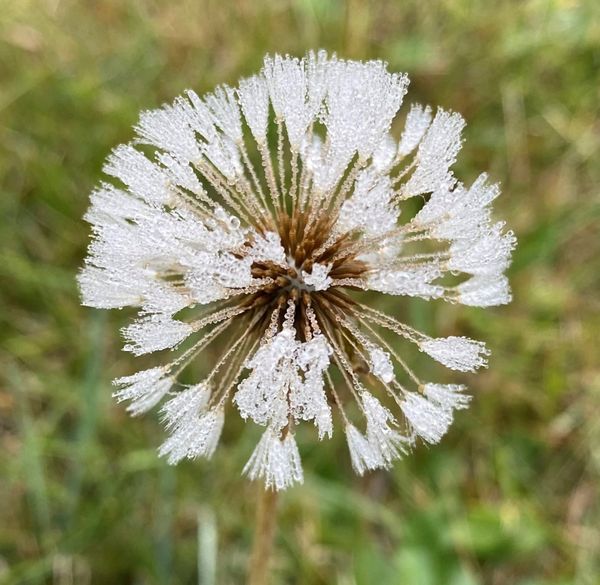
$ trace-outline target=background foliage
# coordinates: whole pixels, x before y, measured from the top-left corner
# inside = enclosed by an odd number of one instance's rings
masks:
[[[600,14],[595,0],[416,0],[369,2],[365,0],[212,0],[180,2],[101,0],[0,0],[0,434],[0,583],[98,584],[242,583],[252,533],[255,487],[238,476],[258,434],[230,415],[222,449],[212,462],[186,463],[171,469],[154,454],[163,434],[154,415],[132,421],[110,401],[110,379],[132,372],[139,364],[121,352],[118,328],[128,315],[80,308],[74,279],[89,236],[81,217],[105,156],[114,144],[128,140],[139,109],[155,107],[191,86],[201,92],[257,70],[265,51],[301,53],[322,46],[349,58],[383,58],[412,77],[410,99],[462,111],[469,124],[457,174],[470,181],[484,168],[505,187],[497,211],[515,229],[520,241],[511,273],[516,301],[495,311],[413,302],[396,305],[411,323],[436,334],[465,334],[485,339],[494,352],[488,372],[456,379],[469,382],[475,396],[471,411],[460,413],[450,434],[438,448],[421,448],[392,471],[357,479],[351,471],[342,435],[322,444],[301,436],[307,484],[284,494],[274,567],[275,583],[362,585],[556,585],[600,583],[600,467],[599,274]]]

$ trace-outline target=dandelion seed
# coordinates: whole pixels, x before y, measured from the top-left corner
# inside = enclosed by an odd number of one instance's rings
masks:
[[[372,372],[384,382],[389,384],[394,378],[393,364],[389,353],[386,352],[377,346],[373,345],[369,349],[370,364]]]
[[[468,187],[456,180],[451,169],[460,149],[465,122],[459,114],[413,104],[398,139],[390,131],[407,91],[408,77],[387,72],[386,63],[346,61],[319,51],[300,59],[284,56],[266,57],[262,71],[233,87],[223,86],[202,97],[191,91],[159,109],[141,113],[133,142],[116,147],[103,167],[112,182],[103,182],[93,193],[86,217],[94,233],[79,281],[83,304],[100,308],[136,307],[138,315],[123,331],[127,349],[136,355],[168,351],[162,365],[116,380],[116,400],[129,402],[128,409],[135,416],[158,405],[168,436],[158,451],[170,464],[215,454],[228,409],[232,403],[242,417],[265,429],[243,472],[279,491],[304,479],[294,431],[300,423],[313,423],[319,440],[333,436],[335,408],[343,420],[352,466],[357,473],[390,466],[419,438],[431,444],[439,441],[451,425],[454,411],[469,406],[463,385],[423,383],[402,357],[402,345],[388,343],[381,334],[384,328],[451,369],[469,372],[486,365],[487,351],[483,343],[462,337],[433,338],[359,301],[354,292],[362,290],[484,307],[508,303],[511,297],[505,273],[515,241],[514,235],[491,217],[491,206],[500,191],[483,173]],[[181,384],[182,376],[209,345],[218,357],[204,377],[190,386]],[[405,201],[414,197],[424,202],[416,214]],[[338,370],[339,393],[329,373]]]
[[[433,358],[449,368],[461,371],[472,371],[487,364],[484,356],[490,355],[483,343],[463,337],[449,337],[447,338],[428,339],[420,344],[422,350]]]
[[[380,451],[375,447],[371,443],[354,425],[348,424],[345,429],[347,442],[351,458],[352,467],[356,473],[362,476],[368,470],[374,470],[380,468],[387,468],[388,466],[382,458]]]
[[[448,409],[429,401],[421,395],[414,393],[407,393],[401,405],[401,408],[410,426],[419,437],[431,444],[438,443],[447,431],[452,421],[452,413]]]
[[[445,385],[441,384],[426,384],[423,389],[424,395],[432,402],[445,409],[450,412],[453,410],[466,409],[471,399],[470,396],[463,394],[466,386],[449,384]]]
[[[397,431],[397,422],[390,411],[386,408],[371,394],[365,391],[361,396],[362,404],[364,409],[367,426],[367,439],[373,450],[379,454],[380,460],[384,462],[386,467],[405,453],[409,440]]]
[[[303,483],[303,474],[300,457],[295,439],[290,432],[283,438],[271,428],[267,428],[244,469],[244,473],[252,480],[263,479],[266,488],[273,487],[278,490],[286,489],[295,483]]]

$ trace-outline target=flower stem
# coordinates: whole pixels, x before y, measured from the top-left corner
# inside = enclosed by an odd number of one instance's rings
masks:
[[[247,585],[268,585],[268,569],[276,526],[277,496],[277,490],[265,489],[261,484],[259,488],[258,501],[254,539],[252,554],[249,566]]]

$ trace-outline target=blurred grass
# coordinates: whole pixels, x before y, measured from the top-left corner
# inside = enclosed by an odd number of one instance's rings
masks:
[[[515,229],[520,241],[511,274],[516,300],[508,307],[487,311],[413,301],[401,307],[415,325],[440,334],[462,333],[485,339],[494,352],[488,372],[466,378],[475,395],[471,410],[460,415],[447,439],[435,449],[422,448],[389,473],[358,479],[351,473],[342,437],[317,445],[307,433],[301,440],[308,482],[283,496],[275,569],[276,583],[363,585],[590,585],[600,583],[600,432],[598,351],[600,290],[600,122],[600,11],[595,0],[455,1],[257,0],[185,2],[133,1],[1,0],[0,5],[0,342],[0,582],[12,584],[212,583],[216,550],[216,583],[241,583],[252,532],[255,487],[238,476],[257,434],[230,415],[222,449],[211,463],[185,463],[171,470],[154,454],[162,433],[154,416],[131,421],[110,400],[110,380],[139,366],[119,350],[118,327],[127,317],[117,312],[106,315],[79,307],[74,278],[89,236],[81,218],[107,152],[118,142],[128,140],[139,109],[155,107],[190,86],[201,92],[257,70],[265,51],[301,53],[320,46],[353,58],[381,57],[412,77],[409,98],[462,111],[469,124],[457,173],[470,180],[483,168],[504,185],[497,212]]]

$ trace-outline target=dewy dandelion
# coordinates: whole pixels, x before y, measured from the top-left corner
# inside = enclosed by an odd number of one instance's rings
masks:
[[[259,74],[199,98],[192,90],[160,109],[141,113],[133,143],[116,147],[103,169],[115,180],[101,184],[92,194],[86,218],[93,226],[93,239],[79,280],[84,304],[101,308],[137,307],[140,316],[123,331],[126,350],[138,355],[164,350],[178,351],[162,365],[116,380],[115,397],[135,416],[158,405],[169,436],[159,450],[169,463],[215,453],[229,405],[266,430],[244,469],[247,475],[279,490],[303,480],[303,472],[294,433],[298,423],[313,422],[319,440],[331,437],[338,418],[346,434],[352,464],[357,473],[387,467],[410,450],[417,439],[437,444],[452,423],[454,410],[468,407],[463,386],[422,381],[401,356],[403,343],[413,345],[450,369],[469,372],[486,365],[487,351],[483,343],[462,337],[433,338],[359,300],[354,291],[371,291],[484,307],[508,303],[512,297],[504,274],[516,239],[502,222],[492,222],[490,206],[500,190],[482,174],[470,187],[457,181],[450,170],[460,149],[464,119],[456,113],[414,105],[408,111],[399,140],[389,132],[409,85],[406,75],[389,73],[383,61],[353,62],[318,52],[301,59],[267,56]],[[188,387],[178,381],[186,368],[210,345],[220,348],[219,358],[205,378]],[[386,329],[400,338],[392,344],[381,334]]]

